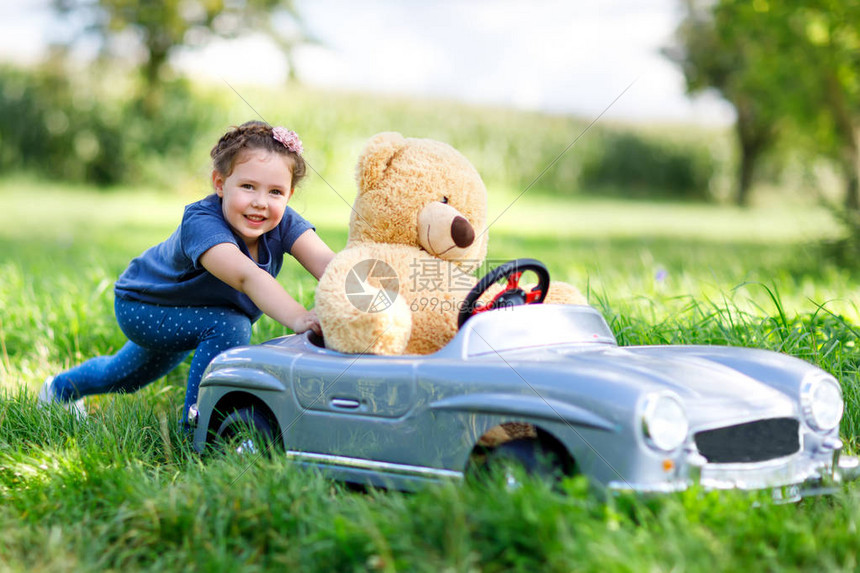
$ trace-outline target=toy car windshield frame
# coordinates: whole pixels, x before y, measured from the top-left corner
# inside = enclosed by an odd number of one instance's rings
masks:
[[[532,348],[558,346],[603,344],[616,345],[616,340],[601,314],[590,306],[566,305],[525,305],[482,313],[469,320],[448,346],[459,349],[463,358],[478,357]]]

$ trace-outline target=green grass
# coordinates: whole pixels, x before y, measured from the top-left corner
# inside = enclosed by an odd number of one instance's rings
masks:
[[[94,355],[111,352],[124,342],[112,314],[112,283],[130,259],[174,230],[184,204],[196,198],[136,189],[101,192],[22,179],[0,179],[0,470],[0,570],[27,571],[178,570],[364,570],[397,571],[618,570],[622,571],[855,570],[858,566],[856,535],[860,493],[853,487],[833,497],[754,509],[751,496],[695,492],[654,500],[596,499],[581,480],[567,482],[565,496],[533,483],[511,493],[497,486],[440,486],[412,495],[388,492],[357,493],[287,465],[282,458],[255,460],[196,456],[175,427],[184,394],[185,366],[135,395],[88,398],[89,418],[83,423],[57,412],[49,417],[35,407],[34,395],[45,376]],[[491,188],[490,220],[502,214],[491,230],[491,260],[530,256],[546,261],[554,277],[579,285],[604,313],[622,344],[706,343],[765,347],[805,358],[836,374],[843,383],[847,407],[841,434],[856,452],[860,430],[857,277],[824,263],[809,245],[830,235],[833,226],[826,213],[803,206],[738,210],[731,208],[589,199],[561,202],[537,193]],[[354,191],[342,184],[335,190],[312,177],[292,204],[317,224],[321,236],[337,250],[345,243],[349,207]],[[294,262],[286,264],[281,279],[304,304],[311,305],[315,281]],[[283,334],[285,329],[264,317],[255,328],[255,342]]]

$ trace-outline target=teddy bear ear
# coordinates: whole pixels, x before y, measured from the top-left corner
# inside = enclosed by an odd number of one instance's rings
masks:
[[[359,189],[373,188],[383,176],[397,154],[406,144],[406,140],[400,133],[392,132],[383,132],[372,137],[366,145],[358,160],[356,172],[356,178]]]

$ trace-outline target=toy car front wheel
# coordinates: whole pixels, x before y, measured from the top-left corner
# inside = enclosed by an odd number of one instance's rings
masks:
[[[217,429],[215,439],[225,451],[239,454],[256,455],[269,453],[274,443],[274,433],[272,425],[266,417],[254,408],[246,407],[231,412],[223,421]]]
[[[561,457],[552,449],[545,446],[539,439],[529,438],[511,440],[501,444],[488,452],[482,468],[482,474],[493,479],[500,479],[509,488],[513,489],[520,486],[520,477],[524,474],[554,484],[561,480],[566,474],[565,465]]]

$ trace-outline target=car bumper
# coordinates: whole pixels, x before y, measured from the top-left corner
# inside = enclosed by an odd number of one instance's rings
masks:
[[[791,458],[752,464],[716,464],[700,463],[701,459],[696,455],[691,456],[680,471],[686,475],[654,483],[632,483],[625,481],[611,481],[607,485],[610,492],[632,492],[646,494],[657,494],[683,491],[695,486],[709,490],[770,491],[775,502],[793,502],[804,497],[834,493],[842,484],[860,478],[860,457],[842,455],[837,449],[828,461],[802,454]]]

